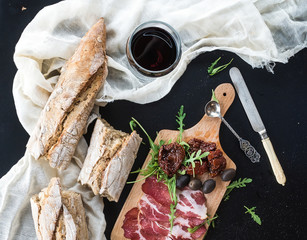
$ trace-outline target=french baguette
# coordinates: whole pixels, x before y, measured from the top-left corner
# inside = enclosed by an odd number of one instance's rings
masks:
[[[142,139],[140,137],[134,130],[130,135],[121,131],[116,130],[105,121],[101,119],[97,119],[95,125],[90,142],[90,144],[87,155],[80,173],[78,180],[82,185],[86,185],[91,188],[95,195],[100,195],[107,198],[111,201],[118,201],[134,162]]]
[[[62,69],[60,77],[43,110],[36,126],[28,142],[27,147],[35,159],[44,158],[49,161],[50,167],[61,169],[66,169],[75,151],[77,145],[84,131],[88,117],[93,107],[96,96],[98,92],[103,85],[107,75],[106,38],[106,31],[103,17],[87,32],[87,34],[82,38],[78,47],[75,52]]]
[[[52,178],[47,188],[43,189],[40,193],[35,195],[30,199],[33,219],[38,240],[88,240],[88,231],[85,217],[85,213],[81,197],[81,195],[72,191],[62,191],[59,178]]]

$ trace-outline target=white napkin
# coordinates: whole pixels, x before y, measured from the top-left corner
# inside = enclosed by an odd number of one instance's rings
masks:
[[[100,91],[97,105],[120,99],[124,99],[139,103],[147,103],[159,100],[166,95],[185,70],[189,62],[201,53],[218,49],[234,52],[253,67],[267,67],[268,71],[273,71],[274,62],[286,63],[290,57],[307,45],[307,4],[302,0],[259,0],[253,2],[249,0],[165,0],[68,0],[42,9],[26,28],[16,46],[14,60],[18,69],[14,81],[13,91],[18,117],[25,130],[30,134],[33,130],[40,113],[48,98],[58,78],[58,71],[73,53],[81,38],[100,16],[105,18],[107,30],[107,49],[109,74],[104,88]],[[102,199],[94,196],[89,190],[76,183],[79,172],[76,162],[83,162],[87,147],[83,138],[77,149],[76,156],[78,161],[72,161],[68,169],[62,173],[50,168],[47,162],[36,161],[27,154],[0,180],[0,239],[35,239],[35,232],[31,215],[29,198],[47,186],[51,177],[59,176],[64,187],[81,193],[85,205],[91,239],[104,239],[105,224]],[[182,39],[183,55],[178,67],[170,74],[148,84],[141,83],[128,69],[125,53],[126,40],[137,25],[148,20],[159,20],[167,22],[177,30]]]

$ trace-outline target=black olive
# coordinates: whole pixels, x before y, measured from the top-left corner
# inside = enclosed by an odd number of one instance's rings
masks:
[[[228,168],[230,169],[226,169],[222,172],[221,177],[222,181],[228,181],[232,180],[235,176],[236,174],[236,170],[232,168]]]
[[[207,194],[211,192],[215,189],[216,185],[216,181],[213,179],[209,179],[205,181],[202,188],[202,192],[205,194]]]
[[[193,190],[197,190],[201,188],[202,186],[202,182],[198,179],[194,178],[190,180],[189,184],[189,188]]]
[[[190,176],[186,174],[187,175],[182,175],[177,178],[176,183],[176,187],[180,189],[183,188],[188,185],[188,184],[190,180]]]

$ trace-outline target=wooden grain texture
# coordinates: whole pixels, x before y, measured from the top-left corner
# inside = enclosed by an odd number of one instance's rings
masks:
[[[187,142],[190,138],[198,138],[210,142],[214,142],[217,144],[217,148],[223,152],[227,162],[226,168],[232,168],[236,169],[236,166],[232,160],[226,155],[221,146],[219,138],[219,132],[221,120],[217,118],[210,118],[205,114],[202,119],[193,127],[184,131],[183,136],[183,140]],[[119,240],[126,239],[124,236],[124,232],[122,226],[125,215],[130,209],[137,206],[137,203],[143,194],[141,187],[145,180],[135,183],[120,213],[111,233],[111,240]],[[207,214],[210,216],[214,216],[223,197],[229,182],[223,182],[218,175],[216,178],[216,187],[214,191],[209,194],[204,194],[207,200],[206,204],[208,210]],[[221,106],[221,113],[223,117],[235,98],[235,92],[231,84],[226,83],[218,86],[215,90],[215,94]],[[162,139],[168,142],[169,140],[176,141],[179,132],[172,130],[161,130],[158,134],[155,140],[156,144]],[[149,153],[142,168],[146,167],[151,158]],[[203,181],[209,178],[208,173],[206,173],[200,178]],[[137,179],[144,177],[139,175]],[[200,109],[205,107],[200,105]],[[199,239],[203,239],[202,235]]]

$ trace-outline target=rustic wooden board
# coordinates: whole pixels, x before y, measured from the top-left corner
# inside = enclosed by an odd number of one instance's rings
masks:
[[[221,146],[219,139],[219,132],[221,120],[217,118],[210,118],[205,114],[202,119],[193,127],[184,131],[183,136],[183,140],[187,142],[190,138],[198,138],[205,141],[214,142],[217,144],[217,148],[223,152],[227,162],[226,168],[232,168],[236,169],[236,166],[232,160],[226,155]],[[143,194],[141,187],[145,180],[135,183],[119,215],[111,234],[111,240],[117,240],[126,239],[124,236],[124,232],[122,226],[125,215],[129,210],[137,206],[137,203]],[[206,199],[207,211],[209,216],[214,216],[223,197],[227,187],[230,182],[223,182],[218,175],[215,179],[216,181],[216,187],[213,192],[205,195]],[[223,117],[235,98],[235,91],[231,84],[226,83],[218,86],[215,90],[215,94],[221,106],[221,112]],[[178,135],[178,131],[170,130],[161,130],[158,134],[155,143],[158,143],[162,139],[168,142],[169,140],[176,141]],[[151,158],[149,153],[142,168],[146,167]],[[208,172],[201,177],[203,181],[209,178]],[[144,177],[139,175],[137,179]],[[204,108],[204,105],[199,107]],[[203,239],[203,235],[202,237],[198,239]]]

